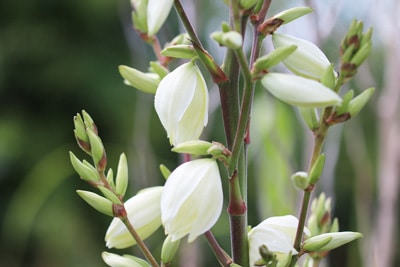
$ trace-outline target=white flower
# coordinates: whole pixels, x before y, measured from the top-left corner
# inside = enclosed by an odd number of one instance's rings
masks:
[[[157,33],[167,18],[170,11],[173,5],[174,0],[148,0],[147,12],[147,16],[148,36],[152,36]]]
[[[164,226],[166,234],[170,234],[173,242],[189,234],[188,241],[191,242],[198,236],[209,230],[216,222],[221,212],[223,201],[223,196],[220,173],[216,161],[211,159],[199,159],[184,163],[175,169],[170,175],[164,187],[161,200],[161,204],[162,222]]]
[[[304,107],[317,107],[334,106],[340,104],[342,100],[335,92],[316,81],[298,76],[288,74],[276,73],[268,73],[261,80],[263,86],[273,95],[279,99],[289,104]]]
[[[261,258],[259,251],[259,247],[262,245],[266,245],[269,251],[276,253],[285,255],[291,252],[293,256],[298,253],[293,247],[295,237],[298,224],[298,219],[291,215],[283,216],[271,217],[265,220],[255,227],[251,229],[248,233],[249,250],[250,266],[254,266],[254,262]],[[309,230],[305,227],[305,234],[310,235]]]
[[[163,187],[160,186],[156,187],[151,187],[143,190],[125,202],[125,208],[127,212],[129,220],[142,239],[145,239],[158,229],[161,225],[161,218],[160,201]],[[122,222],[119,218],[114,218],[107,231],[105,236],[106,246],[110,248],[124,248],[135,245],[135,241]]]
[[[155,96],[155,109],[159,117],[162,124],[166,130],[171,144],[175,146],[180,143],[187,141],[198,139],[208,121],[208,105],[209,101],[207,85],[198,67],[191,61],[180,66],[163,78],[159,84]]]
[[[297,49],[289,56],[283,61],[286,67],[296,74],[304,77],[314,79],[320,81],[327,68],[329,68],[331,64],[324,53],[314,44],[306,40],[297,38],[290,35],[280,34],[275,33],[272,37],[273,43],[275,48],[283,47],[292,45],[296,45]]]
[[[102,257],[105,263],[110,266],[113,267],[150,267],[151,265],[142,259],[129,255],[125,255],[121,256],[116,254],[107,252],[102,252]]]

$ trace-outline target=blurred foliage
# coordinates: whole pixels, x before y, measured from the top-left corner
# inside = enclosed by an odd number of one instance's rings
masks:
[[[131,194],[143,187],[163,183],[157,167],[162,163],[172,169],[176,167],[177,156],[169,152],[169,145],[162,128],[153,111],[152,97],[135,91],[123,84],[116,67],[121,64],[131,65],[144,70],[153,56],[129,25],[130,10],[129,1],[61,0],[15,1],[5,0],[0,2],[0,235],[0,266],[104,266],[99,254],[105,249],[103,237],[110,219],[94,211],[76,195],[75,189],[89,189],[73,172],[68,159],[68,150],[79,151],[74,143],[72,117],[83,109],[87,110],[96,122],[108,153],[109,166],[115,170],[119,154],[125,151],[130,162]],[[289,177],[293,172],[306,169],[310,146],[309,135],[294,109],[266,95],[263,90],[258,90],[252,118],[252,146],[248,149],[251,162],[249,192],[249,224],[254,225],[268,216],[296,213],[299,195],[291,186]],[[335,216],[339,218],[341,230],[362,231],[366,238],[332,252],[331,266],[362,266],[362,247],[370,242],[371,210],[376,200],[376,174],[378,153],[376,115],[373,101],[357,118],[332,131],[326,146],[328,165],[319,189],[335,199]],[[207,40],[210,31],[218,29],[217,21],[229,19],[217,12],[224,9],[221,1],[208,1],[201,7],[209,9],[194,18],[195,26],[199,28],[202,39]],[[322,43],[329,58],[337,58],[339,43],[349,22],[348,13],[340,25]],[[382,50],[377,49],[371,57],[369,67],[376,83],[367,85],[379,88],[383,82]],[[213,231],[224,247],[229,251],[229,237],[227,217],[224,213]],[[216,261],[201,258],[189,248],[208,250],[203,238],[196,244],[183,246],[182,257],[189,255],[205,266],[213,265]],[[206,133],[212,140],[223,141],[219,111],[214,113]],[[169,16],[170,25],[165,27],[160,39],[167,40],[180,31],[176,16]],[[159,252],[162,230],[157,235],[146,242]],[[365,81],[356,79],[350,86],[358,91],[365,88]],[[217,45],[207,43],[212,53],[222,54]],[[272,10],[281,10],[280,4],[273,3]],[[218,20],[210,20],[209,15],[218,15]],[[197,15],[194,8],[189,10],[191,15]]]

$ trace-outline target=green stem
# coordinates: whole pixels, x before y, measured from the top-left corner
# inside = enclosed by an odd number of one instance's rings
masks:
[[[211,231],[208,231],[204,234],[216,257],[221,265],[225,267],[229,267],[232,262],[232,258],[230,258],[228,254],[221,248]]]
[[[159,267],[159,265],[155,258],[154,258],[152,254],[147,247],[134,228],[130,222],[125,211],[125,215],[121,216],[120,218],[121,220],[127,228],[128,230],[135,240],[140,249],[150,263],[152,267]]]

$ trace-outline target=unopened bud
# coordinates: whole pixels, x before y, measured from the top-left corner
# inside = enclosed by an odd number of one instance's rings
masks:
[[[334,70],[334,66],[332,64],[327,68],[326,68],[324,73],[323,74],[321,78],[321,83],[327,87],[333,90],[334,90],[336,78],[336,74]]]
[[[140,71],[133,68],[127,67],[129,66],[120,65],[119,67],[119,71],[122,77],[126,80],[127,84],[143,92],[153,94],[156,92],[160,79],[158,75],[153,73],[144,73]]]
[[[320,178],[321,175],[324,168],[325,158],[325,154],[320,154],[318,158],[312,167],[310,173],[308,183],[311,185],[313,185],[317,183]]]
[[[91,155],[98,171],[104,171],[107,163],[107,160],[105,150],[102,142],[99,136],[89,129],[87,129],[87,131],[90,143],[91,149]]]
[[[291,180],[295,188],[299,190],[303,190],[307,188],[308,186],[308,173],[304,172],[300,171],[302,172],[297,172],[291,176]]]
[[[253,72],[259,72],[265,70],[267,70],[272,67],[278,64],[285,59],[297,49],[297,45],[287,45],[289,46],[285,46],[279,47],[274,50],[268,54],[264,56],[257,59],[254,63],[253,68]]]
[[[70,152],[70,160],[73,167],[78,174],[81,178],[82,179],[89,182],[93,182],[95,183],[100,181],[100,178],[99,174],[95,168],[89,164],[89,166],[80,161],[73,153],[74,152]]]
[[[351,117],[355,117],[368,102],[374,93],[375,89],[375,88],[372,87],[365,90],[359,95],[349,102],[348,111],[350,113]]]
[[[244,10],[247,10],[253,7],[257,4],[259,0],[240,0],[239,5],[240,3],[240,7]]]
[[[290,22],[307,14],[313,11],[313,9],[309,7],[295,7],[293,8],[287,9],[273,16],[275,18],[281,19],[283,22],[283,24],[289,23]]]
[[[231,49],[235,50],[241,48],[243,43],[243,39],[240,33],[239,33],[235,31],[230,31],[228,32],[215,32],[211,34],[211,37],[219,43],[220,45],[225,46]]]
[[[115,183],[115,188],[116,192],[121,198],[125,195],[128,185],[128,166],[126,157],[124,153],[123,152],[120,156],[118,166]]]
[[[208,150],[213,144],[209,142],[200,140],[190,140],[192,141],[187,141],[180,143],[171,149],[171,151],[178,153],[183,153],[195,155],[208,155],[209,153],[207,152]]]
[[[150,66],[150,71],[153,73],[157,74],[160,79],[164,78],[169,72],[164,66],[160,65],[160,63],[155,61],[151,61],[149,62]]]
[[[314,251],[318,252],[323,251],[329,251],[336,248],[348,243],[363,236],[361,233],[355,232],[336,232],[332,233],[327,233],[312,237],[304,241],[303,249],[307,251]]]
[[[113,216],[113,207],[112,209],[113,204],[111,201],[95,193],[89,191],[77,190],[78,195],[86,202],[95,209],[100,212],[104,214],[109,216]]]
[[[121,200],[116,196],[114,192],[113,192],[109,189],[103,186],[98,186],[98,188],[102,193],[105,197],[106,198],[112,202],[114,204],[122,204]]]
[[[317,130],[319,127],[319,121],[318,114],[316,108],[302,107],[298,107],[300,113],[304,121],[310,130],[313,131]]]
[[[352,90],[350,90],[344,94],[342,98],[342,103],[335,108],[335,111],[337,115],[340,115],[345,113],[348,112],[348,106],[350,102],[353,98],[354,94],[354,91]]]
[[[171,172],[165,165],[161,164],[160,167],[159,167],[162,174],[165,179],[167,180],[169,176],[171,173]]]
[[[176,58],[191,59],[197,56],[197,55],[192,45],[184,44],[179,44],[177,45],[169,46],[162,50],[161,53],[164,56]]]
[[[172,239],[170,235],[168,235],[164,241],[161,252],[161,262],[167,266],[173,259],[175,255],[178,250],[180,243],[181,239],[174,241],[172,241]]]
[[[320,251],[318,250],[322,248],[326,245],[332,240],[332,237],[328,236],[324,236],[318,235],[320,236],[314,236],[319,238],[314,238],[314,237],[307,239],[304,243],[302,248],[306,251],[311,252]]]

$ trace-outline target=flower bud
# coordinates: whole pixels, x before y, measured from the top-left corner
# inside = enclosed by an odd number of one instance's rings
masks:
[[[98,186],[97,188],[101,191],[104,196],[114,204],[118,205],[122,205],[122,202],[114,192],[108,188],[103,186]],[[115,214],[116,217],[120,215]]]
[[[136,195],[126,201],[124,204],[127,214],[129,220],[141,238],[145,239],[157,230],[161,225],[161,219],[160,200],[163,187],[151,187],[141,191]],[[122,221],[118,218],[114,218],[107,231],[105,236],[106,246],[109,248],[126,248],[135,245],[136,242],[126,228]]]
[[[191,242],[198,236],[209,230],[216,222],[221,212],[223,201],[223,196],[220,173],[216,161],[211,159],[198,159],[184,163],[175,169],[167,179],[161,200],[161,206],[162,222],[164,226],[166,234],[171,235],[172,241],[178,240],[187,235],[188,235],[188,242]]]
[[[90,155],[90,146],[89,139],[86,132],[86,128],[83,120],[80,114],[79,113],[73,118],[74,126],[74,135],[76,139],[77,143],[81,149]]]
[[[268,73],[263,77],[261,81],[264,87],[273,95],[279,99],[289,104],[304,107],[321,107],[338,105],[341,101],[341,98],[334,92],[320,83],[316,81],[297,76],[287,74],[275,73]]]
[[[78,159],[73,153],[74,152],[70,152],[70,160],[73,167],[78,174],[81,178],[82,179],[89,182],[93,182],[95,183],[100,181],[100,177],[98,172],[94,167],[89,164],[85,164]]]
[[[348,243],[363,236],[361,233],[355,232],[335,232],[333,233],[327,233],[312,237],[306,240],[303,245],[303,249],[307,251],[318,252],[325,251],[329,251],[336,248]]]
[[[297,172],[291,176],[291,180],[295,188],[299,190],[303,190],[307,188],[308,186],[308,173],[306,172],[304,172],[300,171],[302,172]]]
[[[115,183],[116,187],[115,188],[117,194],[121,197],[125,195],[128,185],[128,166],[126,157],[124,153],[123,152],[120,156],[118,166]]]
[[[132,19],[135,29],[139,31],[140,32],[145,33],[148,31],[147,22],[147,10],[148,0],[131,0],[131,4],[133,9],[132,15]]]
[[[353,98],[354,94],[354,91],[352,90],[350,90],[344,94],[342,98],[343,99],[342,103],[335,108],[335,111],[337,115],[341,115],[347,112],[348,112],[348,106],[350,102]]]
[[[151,61],[149,62],[150,66],[149,71],[151,71],[150,75],[154,73],[154,74],[158,75],[161,79],[165,77],[169,72],[169,70],[163,66],[157,61]],[[158,79],[157,84],[156,88],[158,86],[159,80]],[[154,89],[154,93],[155,91],[157,89]]]
[[[157,0],[148,0],[147,13],[147,22],[148,30],[147,35],[151,36],[155,35],[159,30],[167,18],[173,5],[174,1],[172,0],[165,0],[161,1]]]
[[[193,62],[189,62],[182,65],[170,73],[160,82],[155,95],[155,108],[162,124],[166,130],[171,144],[175,146],[183,142],[198,139],[208,121],[208,91],[206,83],[197,66]]]
[[[196,57],[197,55],[192,45],[184,44],[179,44],[177,45],[169,46],[162,50],[161,53],[164,56],[176,58],[183,58],[192,59]]]
[[[113,203],[109,200],[95,193],[89,191],[77,190],[77,194],[86,202],[95,209],[100,212],[106,215],[114,217],[113,216]]]
[[[171,172],[165,165],[161,164],[160,166],[160,170],[162,174],[165,179],[169,179],[168,178],[171,173]]]
[[[179,153],[183,153],[195,155],[208,155],[208,149],[212,147],[214,145],[211,143],[206,141],[198,140],[193,140],[191,141],[187,141],[179,144],[171,149],[174,152]]]
[[[180,240],[172,241],[172,239],[170,235],[168,235],[164,241],[161,252],[161,259],[162,263],[166,266],[172,261],[175,255],[178,250],[180,244]]]
[[[144,73],[133,68],[127,67],[129,66],[120,65],[119,67],[119,71],[121,75],[125,80],[127,84],[143,92],[153,94],[155,93],[160,80],[157,74],[151,73]]]
[[[293,8],[287,9],[273,16],[275,18],[281,19],[284,22],[281,24],[285,24],[288,23],[309,13],[313,11],[313,9],[309,7],[295,7]]]
[[[302,107],[298,107],[300,113],[304,121],[310,130],[313,131],[317,130],[319,127],[319,121],[318,114],[316,108]]]
[[[272,39],[275,49],[283,46],[296,45],[297,49],[283,61],[286,67],[296,74],[301,76],[319,81],[324,74],[327,68],[331,67],[331,64],[323,52],[315,45],[311,42],[288,35],[274,33]]]
[[[350,101],[348,108],[348,112],[350,113],[351,117],[355,117],[368,102],[374,93],[375,90],[376,89],[371,87],[365,90],[359,95]]]
[[[152,267],[149,263],[142,259],[129,255],[125,255],[121,256],[116,254],[107,252],[102,252],[102,257],[104,261],[108,266],[115,267]]]
[[[257,4],[259,0],[240,0],[239,2],[240,6],[243,10],[247,10],[253,7]]]
[[[324,168],[325,158],[325,154],[320,154],[313,166],[312,166],[309,177],[308,184],[313,185],[317,183],[321,176]]]
[[[107,160],[105,150],[102,142],[99,136],[94,132],[90,129],[87,129],[87,132],[89,139],[91,150],[91,155],[98,171],[104,171],[107,163]]]
[[[269,69],[270,68],[276,65],[285,59],[297,49],[297,46],[293,45],[289,45],[291,46],[284,46],[277,48],[268,54],[264,56],[257,59],[254,63],[252,71],[254,72],[258,72]]]
[[[225,46],[231,49],[235,50],[241,48],[243,43],[243,39],[241,34],[235,31],[230,31],[226,32],[215,32],[211,34],[211,37],[219,43],[220,45]]]
[[[299,253],[293,248],[293,245],[296,234],[298,224],[298,220],[295,216],[287,215],[285,216],[281,216],[271,217],[265,220],[255,227],[251,229],[248,233],[249,251],[250,266],[254,266],[254,262],[256,262],[261,257],[259,252],[259,248],[263,245],[267,247],[269,251],[276,253],[289,254],[295,255]],[[306,228],[304,228],[304,232],[309,236],[309,230]]]

